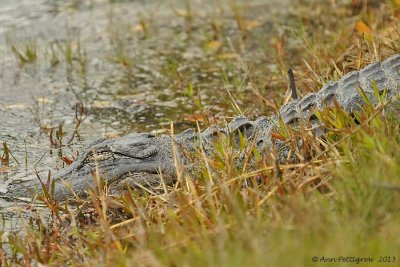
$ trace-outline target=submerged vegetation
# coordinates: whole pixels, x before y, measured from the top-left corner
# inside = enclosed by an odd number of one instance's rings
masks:
[[[216,144],[216,155],[209,159],[199,150],[197,156],[204,166],[202,173],[190,174],[176,161],[178,182],[172,187],[165,186],[158,191],[129,189],[123,194],[115,195],[99,176],[92,180],[98,184],[98,190],[90,193],[87,199],[76,198],[69,203],[60,203],[52,199],[50,189],[25,206],[34,213],[20,232],[6,230],[3,216],[0,250],[1,264],[5,266],[22,265],[132,266],[325,266],[332,260],[332,266],[347,266],[366,261],[362,266],[395,265],[399,264],[400,230],[400,131],[399,100],[389,103],[383,96],[375,107],[370,102],[360,113],[349,115],[337,106],[315,114],[330,129],[326,135],[317,137],[302,124],[295,130],[285,126],[276,137],[288,142],[302,139],[301,161],[297,163],[277,164],[275,150],[266,156],[252,151],[258,163],[256,170],[245,165],[238,167],[233,163],[238,154],[228,139]],[[79,142],[75,136],[85,136],[85,118],[93,115],[103,120],[112,102],[134,96],[145,98],[146,83],[155,88],[157,110],[135,116],[132,124],[120,131],[134,130],[143,116],[153,117],[151,130],[173,132],[188,126],[201,127],[240,114],[254,117],[274,113],[289,97],[287,70],[292,67],[300,95],[317,90],[329,80],[337,79],[350,71],[400,52],[400,1],[289,1],[290,10],[285,18],[288,22],[280,31],[265,33],[265,28],[274,23],[285,23],[274,17],[275,21],[267,21],[268,14],[255,11],[263,4],[249,4],[245,1],[215,1],[215,12],[197,14],[194,1],[186,0],[172,10],[179,22],[175,25],[161,25],[154,12],[140,13],[138,21],[119,20],[110,8],[107,29],[109,46],[104,60],[111,66],[100,71],[111,71],[98,88],[93,84],[92,49],[84,44],[83,38],[52,42],[40,49],[37,41],[19,45],[10,40],[8,44],[20,72],[28,72],[31,63],[39,70],[42,63],[56,71],[62,69],[67,88],[75,97],[75,120],[65,127],[55,124],[50,116],[37,105],[30,109],[39,130],[47,132],[46,141],[59,150],[59,162],[68,163],[74,159],[75,151],[69,154],[69,143]],[[4,143],[0,172],[14,160],[13,146]],[[94,8],[96,0],[83,7],[75,0],[68,9]],[[153,49],[150,54],[135,52],[135,45],[148,50],[141,42]],[[34,207],[39,202],[44,203],[47,213]],[[242,149],[252,145],[241,139]],[[156,123],[164,125],[166,129],[155,128]],[[171,103],[161,109],[163,101]],[[177,121],[175,126],[165,119]]]

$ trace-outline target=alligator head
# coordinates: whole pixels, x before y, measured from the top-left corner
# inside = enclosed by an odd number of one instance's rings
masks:
[[[118,182],[128,177],[133,179],[137,178],[139,184],[144,181],[149,182],[148,179],[143,179],[143,174],[154,177],[159,177],[160,173],[167,177],[174,176],[175,170],[173,161],[172,142],[171,137],[166,135],[156,136],[146,133],[133,133],[119,138],[107,140],[102,139],[95,142],[88,146],[78,158],[70,165],[54,174],[51,178],[55,180],[54,197],[59,200],[63,200],[74,194],[81,196],[86,195],[88,190],[95,188],[97,184],[95,180],[99,177],[106,183],[110,185]],[[10,190],[12,195],[26,196],[34,190],[41,191],[41,185],[36,181],[12,185]]]

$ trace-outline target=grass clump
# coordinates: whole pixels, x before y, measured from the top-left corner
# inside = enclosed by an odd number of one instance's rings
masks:
[[[21,47],[17,47],[16,45],[12,44],[11,46],[11,50],[14,56],[16,61],[20,67],[21,67],[27,64],[34,63],[35,63],[38,57],[37,52],[37,45],[35,41],[32,41],[25,44],[25,45]]]

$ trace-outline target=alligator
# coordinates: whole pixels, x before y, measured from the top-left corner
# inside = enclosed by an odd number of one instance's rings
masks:
[[[51,177],[54,181],[53,198],[61,201],[68,199],[71,195],[84,196],[97,185],[93,177],[100,177],[110,185],[121,185],[127,182],[132,186],[149,188],[163,181],[170,184],[177,180],[177,160],[188,170],[196,170],[199,166],[198,161],[190,159],[190,153],[200,150],[206,157],[211,157],[215,151],[215,142],[223,137],[228,137],[235,142],[240,142],[244,137],[254,145],[260,153],[265,153],[279,147],[279,161],[287,160],[289,147],[282,145],[283,141],[273,137],[273,133],[280,130],[281,124],[295,126],[302,120],[308,120],[314,129],[323,129],[323,125],[315,115],[315,111],[337,103],[347,112],[352,113],[366,103],[359,90],[363,90],[373,103],[378,103],[375,95],[377,87],[380,95],[385,91],[388,98],[393,99],[399,95],[400,79],[400,54],[396,54],[381,62],[373,63],[360,70],[348,73],[339,80],[326,83],[318,92],[308,94],[300,99],[295,98],[281,107],[278,113],[270,117],[265,116],[252,120],[244,116],[238,116],[225,126],[213,125],[201,132],[190,128],[177,135],[154,135],[150,133],[133,133],[114,139],[100,139],[89,145],[72,164],[59,171]],[[26,196],[42,188],[36,180],[19,184],[10,184],[9,196],[21,195]]]

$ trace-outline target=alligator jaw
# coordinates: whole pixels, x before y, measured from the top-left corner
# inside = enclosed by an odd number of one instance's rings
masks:
[[[110,154],[110,157],[94,157],[94,161],[89,164],[82,165],[81,168],[76,168],[76,165],[72,164],[63,171],[59,172],[53,178],[56,182],[54,197],[59,200],[63,200],[73,194],[80,196],[87,194],[88,189],[94,189],[99,184],[96,179],[101,178],[105,183],[110,185],[118,182],[122,179],[128,176],[134,176],[134,174],[143,172],[156,174],[161,162],[157,159],[149,159],[145,161],[136,158],[121,156],[114,154]]]
[[[87,190],[91,188],[95,188],[97,184],[94,179],[100,177],[107,184],[113,184],[128,176],[134,177],[136,173],[143,173],[156,174],[159,172],[171,173],[172,170],[166,169],[167,164],[171,151],[171,140],[168,136],[162,138],[147,134],[137,134],[135,133],[116,139],[100,142],[88,147],[81,156],[71,165],[57,173],[52,177],[56,182],[55,190],[54,194],[56,198],[61,200],[66,198],[73,192],[78,195],[85,195]],[[160,152],[160,147],[165,148]],[[67,186],[70,190],[65,190]]]

